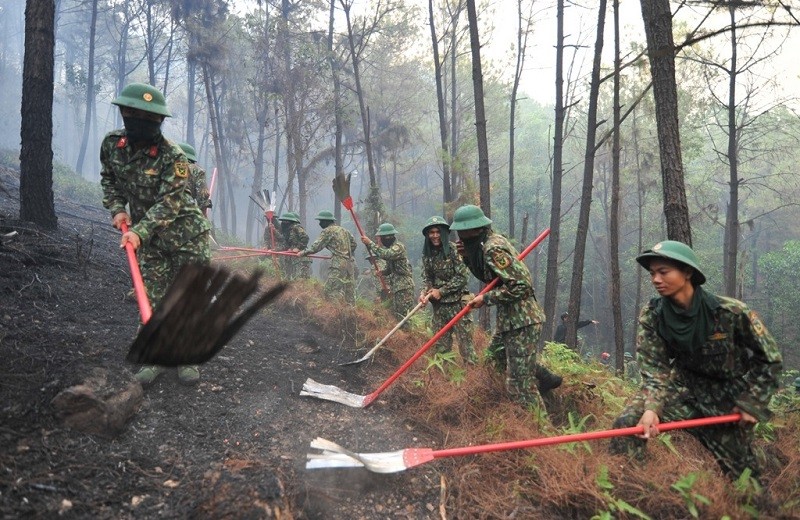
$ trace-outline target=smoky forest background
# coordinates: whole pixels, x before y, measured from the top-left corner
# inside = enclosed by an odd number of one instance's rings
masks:
[[[146,82],[164,91],[172,114],[163,127],[168,138],[193,144],[214,186],[212,218],[218,243],[260,244],[264,226],[262,211],[250,199],[265,189],[276,194],[277,212],[296,211],[313,239],[319,232],[313,218],[319,210],[334,210],[351,232],[355,227],[330,188],[335,173],[351,175],[351,192],[368,234],[385,220],[394,223],[419,274],[423,223],[433,214],[449,218],[462,203],[478,203],[501,231],[523,248],[546,227],[550,238],[527,259],[548,318],[547,340],[562,312],[600,321],[596,327],[568,330],[566,343],[613,354],[618,371],[623,372],[623,351],[633,351],[637,310],[655,293],[633,257],[664,238],[683,240],[696,248],[711,291],[740,298],[759,311],[780,345],[788,370],[800,366],[800,322],[792,312],[800,306],[800,213],[798,67],[791,59],[800,23],[796,6],[788,0],[718,1],[415,0],[3,0],[0,11],[0,162],[21,168],[21,218],[52,229],[59,226],[53,210],[53,191],[99,203],[99,145],[105,133],[123,125],[111,101],[128,82]]]

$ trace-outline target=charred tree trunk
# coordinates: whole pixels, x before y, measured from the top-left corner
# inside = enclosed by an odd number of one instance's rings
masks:
[[[563,143],[564,123],[566,111],[564,106],[563,89],[564,22],[564,0],[557,0],[557,39],[556,43],[555,114],[553,145],[553,158],[551,208],[550,213],[550,232],[548,244],[547,269],[544,306],[546,316],[552,317],[547,322],[538,347],[541,351],[545,339],[553,338],[556,312],[556,304],[558,285],[561,204],[563,168]]]
[[[736,85],[738,77],[737,58],[737,41],[735,7],[729,7],[730,21],[731,55],[729,75],[729,91],[727,111],[728,138],[727,155],[729,166],[729,200],[726,215],[723,270],[724,276],[724,294],[733,297],[742,297],[736,292],[737,270],[737,262],[739,246],[740,223],[738,217],[739,198],[738,155],[738,144],[739,132],[737,124],[736,103]]]
[[[486,119],[484,103],[484,95],[482,69],[480,53],[480,43],[475,0],[466,0],[468,14],[472,62],[472,71],[475,111],[475,120],[478,155],[478,171],[480,194],[480,205],[487,217],[491,217],[490,188],[490,176],[488,150],[488,140],[486,130]]]
[[[94,75],[95,59],[95,43],[98,5],[98,0],[92,0],[89,34],[88,64],[85,103],[85,116],[82,137],[78,157],[76,164],[76,172],[82,175],[92,119],[95,103],[95,79]]]
[[[335,176],[344,175],[342,148],[343,128],[342,122],[341,93],[341,85],[339,73],[340,66],[334,52],[333,42],[334,36],[335,6],[336,0],[330,0],[328,43],[328,49],[332,75],[333,87],[334,109],[334,152]],[[334,215],[337,221],[341,222],[341,205],[334,193]],[[305,215],[301,215],[301,220],[305,223]]]
[[[681,241],[691,246],[691,229],[683,175],[678,116],[678,105],[675,75],[675,48],[673,39],[672,14],[670,10],[669,0],[641,0],[642,11],[652,78],[663,187],[663,203],[667,226],[667,234],[669,239]]]
[[[594,59],[591,77],[587,124],[586,152],[584,158],[584,169],[582,191],[574,252],[574,256],[568,311],[575,319],[567,320],[566,335],[566,344],[572,346],[577,345],[577,325],[580,314],[585,260],[586,241],[588,233],[593,187],[596,133],[597,127],[597,109],[600,85],[601,54],[604,41],[604,32],[606,9],[607,4],[606,0],[599,0],[599,7],[596,42],[594,52]]]
[[[445,111],[446,111],[444,96],[444,91],[442,81],[442,64],[440,60],[438,40],[436,33],[434,18],[433,0],[428,0],[429,20],[431,34],[434,63],[437,98],[437,104],[439,123],[442,168],[443,190],[443,202],[445,205],[453,200],[451,186],[450,165],[452,161],[448,149],[448,131]]]
[[[52,186],[52,114],[54,83],[55,5],[54,0],[28,0],[25,11],[25,43],[21,113],[20,192],[20,220],[33,222],[46,229],[57,229],[57,219],[55,213]]]
[[[613,0],[614,32],[614,74],[613,97],[613,113],[614,131],[612,143],[612,172],[611,203],[609,219],[609,258],[610,282],[610,295],[615,351],[615,368],[618,376],[622,376],[624,372],[624,334],[621,307],[621,277],[619,259],[620,196],[620,131],[621,117],[620,94],[620,72],[621,68],[620,51],[619,8],[619,0]]]

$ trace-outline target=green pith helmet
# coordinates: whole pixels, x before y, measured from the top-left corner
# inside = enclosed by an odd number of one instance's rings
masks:
[[[645,269],[649,269],[649,265],[652,260],[657,258],[674,260],[690,267],[694,270],[692,277],[692,283],[698,286],[704,284],[706,279],[698,265],[697,257],[693,250],[687,245],[679,241],[667,240],[658,243],[651,249],[645,251],[636,257],[636,261]]]
[[[280,221],[287,221],[291,222],[300,223],[299,216],[294,212],[284,212],[279,218]]]
[[[796,390],[800,391],[800,377],[797,377],[794,381],[794,385]]]
[[[328,210],[321,210],[315,218],[316,220],[321,221],[335,221],[335,218],[332,212]]]
[[[427,234],[430,228],[434,226],[441,226],[446,227],[449,231],[449,224],[445,220],[445,219],[439,216],[434,216],[429,218],[422,230],[422,234],[427,237]]]
[[[118,97],[112,101],[112,104],[122,107],[127,107],[141,110],[165,116],[171,118],[171,114],[167,107],[164,95],[157,89],[149,84],[139,83],[132,83],[123,88],[123,89]]]
[[[452,224],[450,226],[450,230],[457,231],[481,228],[491,224],[492,220],[486,217],[484,213],[480,207],[473,205],[465,205],[460,207],[455,211]]]
[[[628,360],[632,360],[633,358],[633,357],[632,353],[626,351],[624,354],[624,359]]]
[[[196,152],[194,147],[187,143],[179,143],[179,147],[183,150],[188,160],[192,162],[197,162]]]
[[[390,223],[382,223],[378,228],[376,235],[379,236],[383,236],[396,235],[397,231],[394,226]]]
[[[277,219],[280,220],[284,220],[288,222],[295,222],[300,223],[300,215],[299,215],[293,211],[288,211],[282,215]]]

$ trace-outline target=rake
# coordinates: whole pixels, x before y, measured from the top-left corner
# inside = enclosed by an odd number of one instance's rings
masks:
[[[345,366],[357,364],[367,360],[371,358],[377,350],[419,310],[424,307],[427,302],[419,302],[396,326],[392,329],[369,351],[362,357],[356,360],[344,363],[340,363],[339,366]]]
[[[287,251],[275,251],[268,249],[249,248],[224,246],[217,249],[220,251],[247,252],[257,253],[263,255],[271,255],[288,256],[299,257],[298,253]],[[305,256],[308,258],[325,259],[331,259],[331,256],[309,254]]]
[[[258,295],[258,283],[261,273],[257,271],[247,279],[231,273],[224,268],[193,264],[184,265],[166,292],[157,310],[154,314],[146,292],[134,248],[129,242],[125,247],[142,324],[126,356],[127,361],[141,364],[167,366],[194,365],[206,362],[219,352],[224,346],[258,310],[276,298],[287,288],[289,284],[279,283]],[[123,223],[121,229],[123,233],[128,231],[127,223]]]
[[[319,383],[310,378],[305,381],[300,396],[310,396],[332,401],[358,408],[363,408],[368,406],[387,388],[464,316],[473,308],[467,304],[442,328],[376,390],[370,394],[363,396],[348,392],[331,385],[327,385]],[[516,258],[523,259],[549,235],[551,229],[547,228]],[[485,294],[497,285],[499,278],[495,278],[482,289],[479,294]]]
[[[427,448],[410,448],[386,453],[358,453],[352,452],[328,440],[317,438],[309,444],[311,448],[322,450],[322,453],[307,453],[306,469],[314,469],[352,467],[362,467],[375,473],[397,473],[426,463],[436,459],[530,448],[536,447],[643,434],[645,430],[642,425],[624,428],[581,433],[526,440],[438,450]],[[659,432],[738,422],[741,418],[741,414],[730,414],[721,416],[675,421],[658,425]]]
[[[333,181],[333,189],[337,197],[345,208],[350,212],[361,238],[366,236],[353,209],[353,201],[350,192],[350,184],[351,174],[345,176],[341,173],[337,173]],[[390,291],[385,281],[382,273],[378,266],[376,259],[370,256],[369,260],[373,267],[380,282],[382,288],[383,294],[388,295]]]

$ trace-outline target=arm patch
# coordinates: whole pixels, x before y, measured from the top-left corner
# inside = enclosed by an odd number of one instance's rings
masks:
[[[189,169],[189,163],[184,161],[176,161],[174,164],[174,170],[176,177],[180,178],[184,178],[184,179],[188,177]]]

